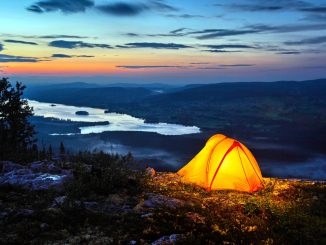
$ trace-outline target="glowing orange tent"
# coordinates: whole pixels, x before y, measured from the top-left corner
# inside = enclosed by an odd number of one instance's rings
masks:
[[[263,188],[263,182],[260,169],[252,153],[241,143],[222,134],[216,134],[209,139],[203,149],[186,165],[178,171],[178,175],[180,175],[185,182],[191,182],[210,190],[231,189],[240,191],[253,192]]]

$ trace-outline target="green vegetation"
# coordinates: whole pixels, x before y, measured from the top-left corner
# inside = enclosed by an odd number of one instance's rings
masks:
[[[68,196],[75,198],[83,198],[101,196],[106,196],[110,194],[119,193],[122,191],[132,195],[136,195],[140,193],[145,182],[143,181],[144,175],[141,171],[132,171],[131,168],[130,163],[132,163],[132,156],[130,155],[123,156],[106,154],[101,152],[97,153],[81,152],[77,155],[69,156],[70,160],[74,163],[73,165],[74,179],[66,184],[65,188]]]

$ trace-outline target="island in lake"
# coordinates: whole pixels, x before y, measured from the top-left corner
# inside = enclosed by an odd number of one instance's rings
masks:
[[[75,114],[78,115],[82,115],[87,116],[90,114],[86,111],[76,111]]]

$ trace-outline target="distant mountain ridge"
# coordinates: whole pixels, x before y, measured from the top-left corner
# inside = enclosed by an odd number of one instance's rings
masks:
[[[197,99],[201,100],[203,95],[207,98],[207,96],[213,96],[216,100],[225,99],[236,99],[243,96],[248,97],[280,96],[295,96],[308,94],[311,95],[323,95],[326,91],[326,79],[319,79],[317,80],[312,80],[299,82],[295,81],[260,82],[248,82],[226,83],[221,83],[202,85],[192,85],[183,87],[184,89],[180,88],[178,91],[155,96],[152,100],[155,101],[163,100],[168,98],[171,99],[182,100]]]
[[[25,95],[27,98],[36,100],[44,102],[54,103],[58,103],[70,105],[95,107],[104,108],[108,108],[110,104],[123,103],[130,103],[141,99],[147,96],[155,94],[155,92],[149,89],[143,88],[134,88],[114,87],[80,88],[62,88],[58,88],[46,89],[38,90],[38,89],[27,91]]]

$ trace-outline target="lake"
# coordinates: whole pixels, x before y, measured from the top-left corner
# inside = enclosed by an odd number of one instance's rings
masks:
[[[200,133],[200,129],[195,126],[185,126],[176,124],[160,123],[146,123],[144,119],[140,119],[126,114],[121,114],[112,112],[106,113],[107,110],[88,107],[80,107],[49,103],[40,102],[33,100],[28,100],[29,105],[33,107],[35,116],[41,116],[47,118],[53,118],[61,120],[67,120],[75,122],[89,122],[87,123],[109,122],[105,125],[97,125],[80,127],[80,134],[102,133],[109,131],[133,131],[152,132],[164,135],[180,135]],[[87,112],[87,115],[76,114],[76,112]],[[71,135],[75,133],[66,133],[64,134]],[[53,135],[57,135],[60,133],[53,133]]]

